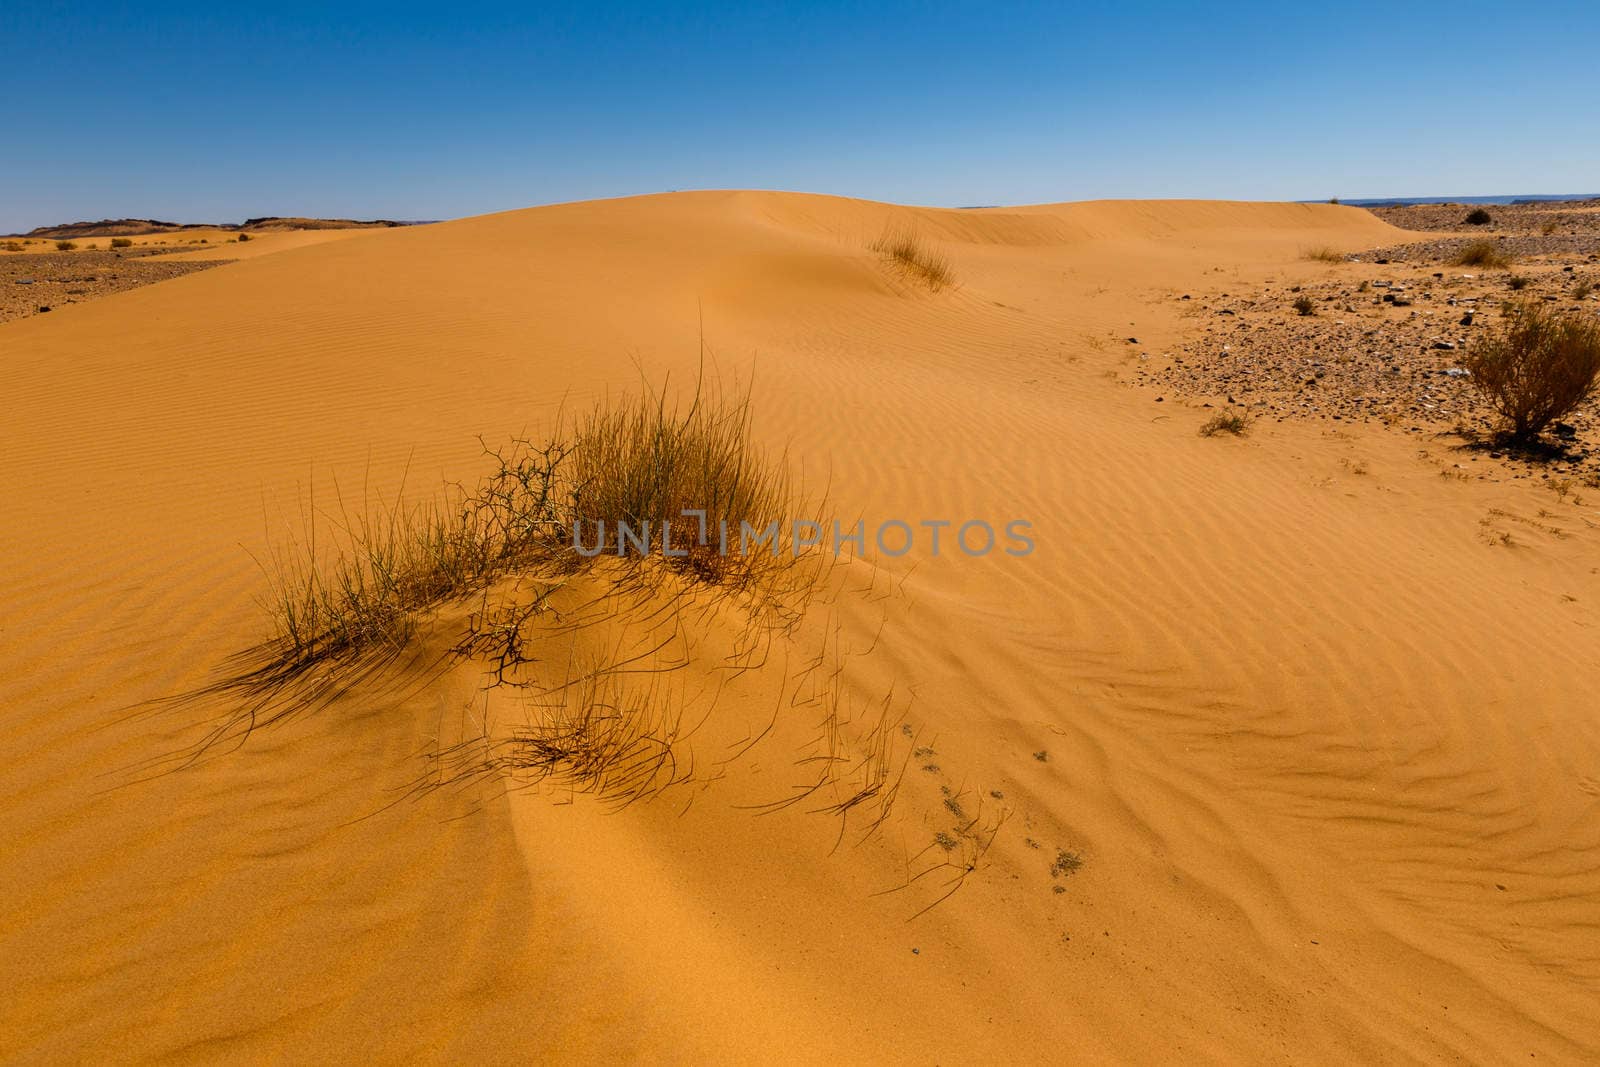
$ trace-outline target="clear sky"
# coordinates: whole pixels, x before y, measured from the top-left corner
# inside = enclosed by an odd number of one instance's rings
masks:
[[[440,219],[557,201],[688,188],[753,187],[817,191],[931,205],[1005,204],[1110,197],[1216,197],[1253,199],[1600,191],[1600,3],[1124,3],[1005,5],[777,3],[714,9],[651,5],[299,4],[56,3],[4,0],[0,15],[0,232],[108,215],[223,222],[266,214]]]

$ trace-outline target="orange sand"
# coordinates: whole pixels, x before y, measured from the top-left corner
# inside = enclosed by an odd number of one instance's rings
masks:
[[[1593,654],[1600,596],[1593,509],[1569,508],[1510,551],[1477,535],[1491,507],[1532,519],[1555,498],[1529,485],[1440,479],[1415,435],[1336,424],[1263,424],[1246,440],[1198,438],[1205,412],[1118,385],[1111,372],[1182,335],[1177,294],[1224,278],[1242,288],[1325,274],[1301,249],[1394,244],[1400,233],[1359,210],[1327,205],[1110,202],[972,211],[913,209],[794,193],[704,192],[555,206],[411,229],[329,232],[326,244],[247,243],[256,258],[5,325],[0,598],[0,842],[0,1054],[20,1061],[599,1058],[885,1061],[1579,1061],[1600,1055],[1593,1014],[1600,992],[1600,665]],[[176,749],[211,707],[136,716],[130,704],[203,685],[218,662],[264,635],[256,554],[277,540],[311,485],[391,489],[477,475],[479,447],[639,381],[693,376],[702,325],[722,374],[753,379],[757,429],[848,517],[1032,519],[1038,548],[1028,559],[879,559],[855,564],[879,592],[833,599],[827,619],[851,650],[836,683],[858,705],[891,693],[931,756],[913,760],[890,820],[866,842],[802,805],[761,816],[739,805],[780,796],[802,777],[786,739],[752,749],[727,774],[627,808],[493,783],[406,800],[425,753],[476,699],[461,677],[387,687],[297,718],[193,768],[140,782],[128,768]],[[932,909],[936,877],[897,892],[950,821],[941,789],[1006,821],[957,892]],[[960,285],[932,294],[900,278],[864,247],[893,221],[908,221],[951,258]],[[771,663],[722,695],[711,738],[759,731],[792,664]],[[1057,848],[1082,855],[1077,873],[1051,878]]]

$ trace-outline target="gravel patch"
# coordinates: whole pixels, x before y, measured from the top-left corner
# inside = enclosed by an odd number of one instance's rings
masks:
[[[0,253],[0,322],[49,312],[65,305],[81,302],[221,265],[224,261],[153,261],[149,256],[191,250],[185,247],[158,246],[147,252],[131,249],[114,251],[84,250],[64,252]]]
[[[1397,266],[1376,277],[1345,277],[1312,284],[1267,286],[1252,292],[1196,292],[1183,297],[1196,327],[1189,340],[1168,353],[1143,355],[1131,381],[1157,389],[1160,395],[1186,397],[1241,410],[1258,419],[1380,423],[1399,432],[1426,434],[1459,430],[1469,436],[1494,429],[1497,417],[1479,396],[1460,361],[1478,337],[1501,326],[1512,301],[1526,298],[1600,317],[1600,266],[1545,263],[1505,271]],[[1600,473],[1600,399],[1591,399],[1552,434],[1566,449],[1560,468]],[[1580,302],[1573,292],[1585,280],[1598,290]],[[1311,300],[1312,313],[1301,316],[1293,306],[1300,297]],[[1340,270],[1374,274],[1371,262]],[[1511,289],[1512,276],[1526,279],[1521,291]]]

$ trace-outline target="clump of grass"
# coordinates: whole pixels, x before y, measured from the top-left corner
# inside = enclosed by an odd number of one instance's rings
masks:
[[[1465,245],[1448,261],[1451,266],[1472,266],[1496,268],[1505,268],[1511,264],[1512,258],[1500,251],[1494,242],[1487,240],[1476,240]]]
[[[1556,233],[1559,227],[1558,223],[1554,219],[1543,223],[1540,230],[1541,234],[1548,236]]]
[[[1592,394],[1600,368],[1600,323],[1587,316],[1549,309],[1539,303],[1527,303],[1515,309],[1506,326],[1479,342],[1464,361],[1474,384],[1504,420],[1509,439],[1524,443],[1538,436],[1549,423],[1571,412]]]
[[[1306,250],[1301,258],[1330,263],[1342,263],[1346,261],[1345,254],[1329,246],[1319,246]]]
[[[578,423],[573,441],[571,521],[584,533],[621,535],[622,524],[635,532],[648,527],[655,548],[672,531],[673,551],[685,552],[675,564],[709,581],[743,586],[768,574],[772,552],[742,551],[772,526],[793,515],[794,494],[783,465],[769,462],[752,443],[748,394],[730,399],[697,392],[685,410],[667,405],[663,398],[646,396],[595,411]]]
[[[110,247],[114,249],[131,247],[133,243],[132,239],[119,237],[110,239]]]
[[[8,252],[23,252],[25,247],[22,242],[14,240],[4,242],[3,249]]]
[[[1209,437],[1224,433],[1241,436],[1247,432],[1249,425],[1249,415],[1236,412],[1231,409],[1224,409],[1211,417],[1198,431],[1201,436]]]
[[[251,234],[241,232],[237,236],[237,241],[240,243],[244,243],[251,240]]]
[[[1573,289],[1572,294],[1573,298],[1578,301],[1586,301],[1593,292],[1593,284],[1588,281],[1578,283]]]
[[[1507,280],[1508,287],[1515,291],[1520,291],[1526,288],[1530,284],[1531,280],[1527,276],[1519,275],[1512,275]]]
[[[1315,304],[1309,297],[1302,295],[1295,299],[1292,306],[1297,313],[1303,317],[1315,314]]]
[[[78,247],[76,243],[69,240],[58,240],[55,244],[56,250],[64,252],[74,250]]]
[[[1478,226],[1489,225],[1492,221],[1492,217],[1489,212],[1481,208],[1471,210],[1464,220],[1464,224]]]
[[[408,643],[420,619],[442,604],[486,588],[501,577],[520,572],[574,572],[600,555],[653,557],[700,583],[757,594],[754,599],[773,606],[803,586],[804,574],[793,566],[805,545],[789,541],[792,520],[804,520],[783,464],[768,460],[752,443],[748,393],[729,397],[700,389],[681,407],[653,394],[597,408],[570,428],[539,442],[522,439],[486,452],[494,467],[472,490],[456,489],[444,500],[408,506],[395,502],[377,515],[340,513],[338,542],[320,557],[313,537],[274,563],[270,604],[277,635],[265,651],[279,677],[288,678],[314,665],[371,651],[394,651]]]
[[[890,226],[871,246],[872,250],[883,255],[907,273],[918,278],[935,290],[953,284],[955,276],[949,259],[929,246],[913,226]]]

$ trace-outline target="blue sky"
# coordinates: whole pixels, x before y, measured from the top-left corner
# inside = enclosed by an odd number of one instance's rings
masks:
[[[618,4],[600,9],[473,4],[304,4],[32,3],[15,0],[0,7],[0,233],[75,219],[126,216],[227,222],[258,214],[446,218],[558,201],[688,188],[754,187],[806,190],[932,205],[1004,204],[1110,197],[1291,198],[1600,191],[1600,3],[1545,2],[1518,18],[1506,4],[1095,3],[1091,5],[759,4],[723,9]]]

